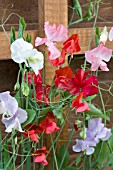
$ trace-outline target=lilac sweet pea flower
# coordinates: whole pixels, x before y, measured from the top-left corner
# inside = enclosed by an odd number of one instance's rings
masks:
[[[89,155],[93,153],[94,151],[94,150],[93,146],[97,146],[96,145],[100,140],[104,141],[108,140],[111,135],[111,129],[106,128],[102,122],[102,119],[100,118],[97,118],[89,120],[88,124],[88,128],[86,130],[86,136],[85,140],[78,140],[77,138],[76,142],[76,146],[75,144],[72,149],[73,149],[74,152],[77,152],[86,151],[86,155]]]
[[[112,55],[112,51],[113,50],[109,49],[102,44],[100,43],[97,48],[93,49],[94,50],[86,51],[85,53],[85,57],[87,61],[88,62],[92,64],[91,67],[91,71],[96,71],[100,66],[101,70],[105,71],[109,71],[109,70],[106,63],[104,62],[108,62],[110,59]]]
[[[19,131],[22,132],[23,132],[22,127],[21,129],[21,124],[25,122],[27,119],[27,112],[24,110],[20,108],[18,108],[18,104],[15,98],[11,96],[9,91],[1,93],[0,94],[0,114],[3,114],[2,118],[2,122],[5,124],[6,130],[4,131],[9,132],[10,132],[14,129]]]

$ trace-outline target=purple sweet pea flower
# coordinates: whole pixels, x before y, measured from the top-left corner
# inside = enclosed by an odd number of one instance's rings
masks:
[[[73,149],[73,151],[77,152],[86,151],[86,155],[89,155],[93,153],[94,151],[94,150],[93,146],[97,146],[96,145],[99,141],[100,140],[104,141],[108,140],[111,135],[111,129],[106,128],[102,122],[102,119],[100,118],[97,118],[89,120],[88,124],[88,128],[86,130],[86,136],[85,140],[80,140],[76,139],[76,145],[74,145],[72,149]]]
[[[102,122],[102,118],[97,118],[89,120],[88,124],[87,133],[86,131],[87,135],[87,140],[92,139],[96,141],[98,143],[100,139],[103,141],[108,140],[111,135],[111,129],[106,128]]]
[[[91,146],[96,146],[96,143],[94,141],[92,142],[84,140],[80,140],[76,139],[76,145],[74,145],[72,149],[73,149],[74,152],[77,152],[86,151],[86,155],[90,155],[94,152],[94,148]]]
[[[21,127],[21,123],[24,123],[27,119],[27,112],[24,110],[20,108],[18,108],[18,104],[15,98],[11,96],[9,91],[1,93],[0,94],[0,114],[3,114],[2,118],[2,122],[5,124],[6,130],[4,131],[9,132],[11,132],[13,128],[14,129],[17,130],[21,132],[23,132],[22,128]]]

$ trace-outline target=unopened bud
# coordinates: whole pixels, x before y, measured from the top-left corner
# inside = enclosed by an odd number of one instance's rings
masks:
[[[15,91],[20,89],[20,85],[19,82],[17,82],[14,87],[14,89]]]
[[[84,139],[86,138],[86,128],[84,127],[80,133],[80,137]]]
[[[27,83],[23,83],[21,87],[23,95],[28,96],[30,91],[29,86],[28,87]]]

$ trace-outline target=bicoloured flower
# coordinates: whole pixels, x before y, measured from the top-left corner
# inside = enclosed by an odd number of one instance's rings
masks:
[[[21,129],[21,124],[25,122],[27,119],[27,112],[24,110],[20,108],[18,108],[18,104],[15,98],[11,96],[9,91],[1,93],[0,94],[0,114],[3,114],[2,118],[2,122],[5,124],[6,130],[4,131],[8,132],[12,132],[13,129],[17,130],[21,132],[23,132],[22,127]]]
[[[82,102],[83,94],[83,92],[81,92],[72,102],[72,108],[76,108],[76,113],[80,112],[84,112],[85,111],[90,110],[88,106],[88,103],[86,102]]]
[[[104,62],[109,62],[109,61],[111,58],[112,54],[112,50],[107,48],[108,47],[105,47],[101,42],[95,49],[88,51],[85,52],[85,57],[87,61],[87,62],[91,63],[91,70],[94,71],[98,70],[99,66],[101,70],[105,71],[109,71],[109,70],[106,63]]]
[[[51,133],[59,131],[60,129],[61,128],[57,127],[56,123],[54,121],[56,117],[54,116],[52,112],[49,112],[45,119],[38,125],[43,129],[45,130],[43,131],[47,134],[51,134]]]
[[[74,74],[74,78],[70,79],[67,84],[67,88],[69,92],[73,95],[79,95],[80,92],[83,92],[83,97],[91,96],[97,93],[98,91],[98,81],[96,76],[92,76],[92,75],[88,77],[89,72],[85,72],[84,70],[80,69],[75,73]]]
[[[30,68],[31,67],[32,68],[36,75],[40,72],[38,71],[43,68],[43,64],[44,60],[43,54],[40,52],[36,50],[38,49],[33,49],[33,47],[31,43],[26,42],[23,38],[20,38],[16,40],[11,44],[11,58],[17,63],[21,63],[25,62],[27,67],[29,63]]]
[[[37,162],[43,164],[44,166],[48,164],[47,160],[46,159],[46,154],[50,154],[51,153],[46,150],[46,146],[42,147],[44,148],[38,149],[32,154],[34,158],[34,162]]]

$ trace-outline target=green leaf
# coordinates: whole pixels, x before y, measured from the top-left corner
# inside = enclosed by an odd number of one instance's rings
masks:
[[[57,106],[59,107],[56,107],[52,110],[54,115],[59,119],[61,119],[63,117],[62,114],[63,110],[62,106]]]
[[[32,36],[27,34],[26,38],[24,39],[28,42],[31,43],[32,41]]]
[[[82,99],[83,103],[85,101],[88,101],[86,102],[93,100],[97,95],[96,94],[92,96],[89,96],[85,98]]]
[[[53,111],[52,110],[52,108],[50,107],[46,107],[48,108],[43,108],[42,112],[41,110],[39,114],[42,115],[44,114],[45,115],[49,112]]]
[[[83,20],[88,20],[88,21],[92,18],[93,14],[92,15],[93,11],[93,3],[90,3],[90,5],[86,14],[83,18]]]
[[[100,34],[99,29],[100,28],[96,27],[96,31],[95,38],[96,46],[98,46],[100,42]]]
[[[101,112],[102,111],[97,108],[92,104],[88,103],[89,107],[91,110],[92,111],[85,111],[84,113],[93,117],[99,117],[109,120],[111,119],[106,115]]]
[[[76,167],[70,166],[66,168],[64,169],[66,170],[80,170]]]
[[[56,154],[58,166],[59,168],[63,159],[62,168],[60,169],[66,168],[67,165],[69,161],[69,154],[67,150],[66,150],[66,146],[64,145],[62,145],[58,151],[58,153]],[[66,152],[66,155],[65,153]],[[64,156],[65,156],[65,157],[64,158]]]
[[[12,25],[10,35],[10,44],[12,44],[16,39],[15,29]]]
[[[36,112],[35,111],[30,109],[26,109],[27,114],[28,118],[27,119],[22,125],[23,127],[32,122],[33,122],[34,119],[36,115]]]
[[[106,111],[106,114],[109,115],[113,113],[113,110],[111,109],[110,109]]]
[[[81,160],[81,157],[79,156],[77,156],[75,162],[77,166],[80,162]]]
[[[103,146],[101,141],[100,143],[99,141],[99,143],[96,147],[95,152],[95,157],[96,159],[98,157],[98,163],[103,167],[103,165],[107,160],[109,156],[110,152],[109,148],[107,144],[107,142],[103,142],[103,144]],[[100,149],[101,148],[101,144],[102,146],[101,152]],[[98,156],[98,153],[99,155],[99,157]],[[100,151],[100,153],[100,155],[99,152]]]
[[[82,10],[81,6],[79,2],[79,0],[73,0],[74,6],[74,11],[75,11],[77,16],[80,18],[82,18]]]
[[[23,38],[23,34],[26,27],[26,22],[25,24],[24,18],[20,18],[19,27],[18,34],[18,38]]]

